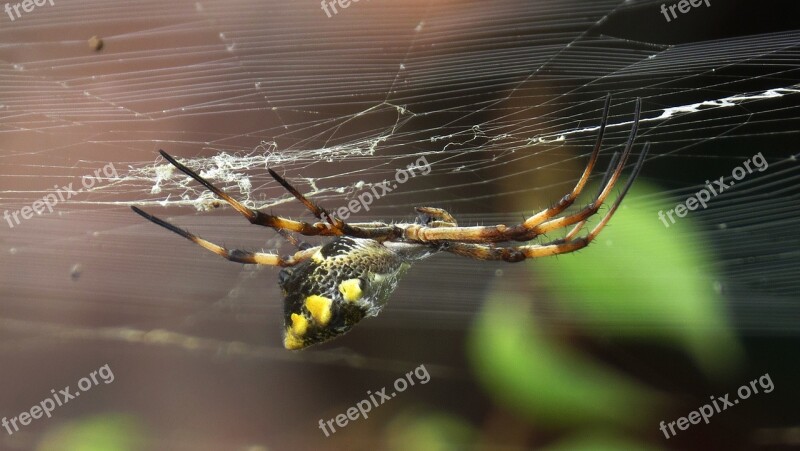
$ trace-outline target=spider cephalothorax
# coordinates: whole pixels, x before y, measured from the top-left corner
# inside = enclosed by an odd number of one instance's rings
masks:
[[[273,228],[300,249],[291,256],[283,257],[271,253],[230,250],[205,240],[134,207],[136,213],[231,261],[243,263],[286,267],[280,273],[279,282],[284,294],[284,346],[288,349],[298,349],[328,340],[346,332],[361,319],[378,314],[397,285],[399,278],[413,262],[438,252],[447,252],[480,260],[500,260],[511,262],[571,252],[585,247],[600,233],[620,204],[642,166],[649,147],[646,143],[624,188],[598,224],[583,236],[578,236],[589,218],[598,212],[620,177],[631,153],[638,126],[641,105],[637,98],[632,128],[622,156],[615,155],[603,180],[600,191],[587,206],[574,213],[560,216],[575,201],[586,185],[599,156],[610,107],[610,96],[607,95],[596,143],[586,167],[572,191],[550,207],[536,213],[514,227],[502,225],[461,227],[449,213],[437,208],[419,207],[420,221],[416,223],[389,224],[378,222],[348,224],[336,218],[309,200],[273,170],[267,169],[273,178],[306,206],[318,220],[314,223],[300,222],[250,209],[235,200],[163,151],[161,155],[172,164],[227,202],[252,223]],[[527,242],[547,233],[573,225],[563,238],[544,243],[504,246],[496,244],[517,241]],[[290,232],[311,236],[335,236],[334,241],[315,247],[299,242]]]

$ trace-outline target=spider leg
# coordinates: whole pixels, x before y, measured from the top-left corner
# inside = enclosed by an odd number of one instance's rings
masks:
[[[614,153],[610,162],[609,167],[606,172],[603,179],[600,183],[600,186],[603,187],[606,185],[612,172],[611,169],[613,167],[617,164],[619,157],[619,153]],[[564,240],[568,241],[574,238],[587,222],[587,218],[577,223],[569,233],[565,236]],[[600,195],[598,192],[598,197]],[[602,193],[602,187],[601,190]]]
[[[288,242],[299,250],[305,250],[314,246],[307,242],[298,239],[290,232],[286,230],[282,229],[276,229],[277,233]]]
[[[611,107],[611,95],[609,92],[603,105],[603,114],[594,147],[584,170],[571,192],[560,199],[556,204],[537,213],[524,221],[521,225],[529,229],[559,215],[563,211],[573,204],[585,187],[597,162],[608,122],[608,112]],[[447,212],[438,208],[423,207],[416,210],[422,212],[440,220],[424,224],[430,227],[456,227],[459,223]],[[603,180],[601,186],[605,185],[611,170],[615,163],[617,156],[615,155]],[[637,100],[637,110],[636,117],[638,118],[639,101]],[[522,238],[521,241],[526,241],[532,238]],[[635,129],[630,136],[636,136]]]
[[[295,232],[308,236],[331,236],[348,235],[362,238],[385,239],[399,234],[397,227],[387,226],[383,228],[363,229],[350,226],[340,221],[340,226],[318,222],[313,224],[292,220],[250,209],[234,199],[165,152],[160,150],[160,154],[168,161],[184,173],[198,182],[229,204],[252,224]],[[293,194],[297,191],[293,188],[289,191]],[[279,176],[275,179],[280,182],[283,180]],[[270,171],[274,178],[278,174]]]
[[[581,176],[571,192],[558,201],[556,204],[528,218],[523,224],[529,228],[556,216],[572,205],[584,188],[596,164],[601,148],[608,120],[611,97],[610,92],[606,97],[603,109],[602,117],[594,149],[590,155],[590,159]],[[638,111],[640,107],[640,102],[637,98],[636,111],[636,116],[638,119]],[[635,129],[634,131],[631,136],[635,136]]]
[[[307,235],[337,235],[336,231],[328,228],[323,224],[311,224],[289,220],[280,217],[250,209],[237,201],[190,169],[162,150],[159,150],[160,154],[168,161],[177,168],[204,186],[216,195],[224,200],[247,219],[250,223],[278,229],[279,228],[297,232]]]
[[[235,249],[230,250],[201,238],[185,230],[175,226],[159,218],[149,214],[134,206],[131,206],[132,210],[146,219],[169,230],[222,257],[234,262],[246,264],[252,264],[287,267],[295,265],[310,258],[314,253],[320,249],[320,246],[313,247],[301,250],[290,256],[284,257],[274,254],[259,252],[252,252]]]
[[[418,213],[419,220],[423,224],[430,227],[453,227],[457,226],[457,221],[450,213],[443,209],[432,207],[416,207],[415,209]]]
[[[282,177],[269,167],[268,171],[272,177],[288,191],[308,209],[312,212],[317,219],[326,220],[331,225],[335,227],[341,227],[342,221],[337,218],[331,216],[329,212],[308,199]]]
[[[649,143],[646,143],[638,162],[622,191],[610,208],[597,225],[586,235],[578,238],[573,237],[586,221],[581,221],[581,223],[568,233],[567,237],[542,244],[507,247],[458,242],[450,242],[442,245],[441,250],[478,260],[503,260],[509,262],[518,262],[526,259],[543,257],[572,252],[587,246],[595,239],[607,224],[628,192],[640,170],[645,156],[649,149]]]
[[[641,110],[641,99],[636,100],[633,124],[624,150],[618,164],[610,166],[603,180],[607,180],[597,197],[585,208],[579,212],[565,217],[552,219],[572,204],[585,186],[589,176],[596,163],[607,119],[609,98],[607,97],[603,120],[596,145],[586,169],[573,190],[554,206],[532,216],[518,225],[509,227],[505,225],[465,227],[430,227],[415,225],[409,226],[404,233],[404,238],[408,241],[421,243],[446,241],[474,243],[489,242],[528,241],[548,231],[581,222],[596,213],[610,193],[620,176],[632,151],[633,145],[638,129]],[[644,161],[640,159],[639,166]]]
[[[329,224],[327,227],[339,230],[341,235],[377,239],[387,239],[391,237],[398,236],[400,232],[395,228],[383,223],[373,223],[355,225],[349,224],[332,215],[325,209],[310,200],[301,193],[291,184],[273,170],[268,168],[270,175],[308,209],[317,219],[324,220]]]
[[[579,222],[584,221],[597,212],[608,196],[617,182],[632,151],[633,143],[638,127],[638,122],[640,110],[640,102],[637,101],[634,123],[628,141],[617,166],[613,173],[609,176],[610,167],[603,179],[608,181],[602,186],[601,190],[592,202],[586,207],[577,213],[559,218],[550,220],[529,228],[529,239],[556,229],[561,228]],[[639,171],[649,148],[649,145],[644,148],[629,180],[633,179]],[[612,163],[618,159],[615,155],[612,159]]]

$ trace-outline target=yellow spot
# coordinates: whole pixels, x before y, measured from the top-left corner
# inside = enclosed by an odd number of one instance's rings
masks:
[[[317,324],[324,326],[330,321],[332,313],[331,308],[332,304],[332,300],[323,296],[311,295],[305,299],[305,307],[306,307]]]
[[[311,257],[311,260],[317,263],[320,263],[324,261],[324,257],[323,257],[321,252],[320,251],[316,251]]]
[[[298,337],[304,336],[307,330],[308,324],[308,320],[304,316],[297,314],[291,314],[291,325],[290,332]]]
[[[351,302],[356,301],[362,297],[363,293],[360,285],[361,283],[360,279],[355,278],[343,281],[339,286],[339,290],[343,297],[345,301]]]
[[[295,350],[303,348],[305,346],[303,340],[295,335],[289,330],[286,334],[284,338],[284,347],[288,350]]]

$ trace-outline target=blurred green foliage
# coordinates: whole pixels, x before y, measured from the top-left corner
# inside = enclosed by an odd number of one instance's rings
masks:
[[[498,287],[491,295],[471,337],[472,358],[479,378],[491,394],[504,405],[538,423],[545,423],[552,426],[593,423],[631,424],[642,421],[656,400],[655,396],[632,381],[551,340],[532,317],[527,298]]]
[[[662,449],[658,447],[648,446],[624,437],[603,432],[593,432],[586,434],[580,434],[566,439],[554,445],[544,448],[543,451],[653,451]]]
[[[721,297],[715,290],[713,255],[689,215],[666,228],[657,211],[673,209],[660,193],[640,180],[605,229],[589,247],[574,253],[526,262],[533,278],[528,285],[508,286],[508,280],[498,279],[488,294],[484,309],[473,328],[470,345],[470,357],[479,379],[496,402],[536,424],[565,431],[567,438],[552,450],[587,449],[644,449],[640,443],[618,439],[635,429],[645,433],[656,426],[666,402],[659,394],[627,376],[570,348],[564,341],[565,331],[572,330],[582,335],[652,343],[685,351],[709,377],[722,377],[740,362],[740,346],[728,323]],[[545,318],[535,318],[534,298],[550,312],[558,311],[558,327],[551,327]],[[590,434],[599,428],[604,431],[603,435]]]
[[[145,429],[138,419],[130,415],[114,413],[89,417],[66,423],[48,432],[37,447],[37,451],[138,451],[146,448],[146,440]]]
[[[408,450],[431,451],[454,451],[468,449],[475,439],[475,434],[469,424],[452,415],[415,411],[405,413],[398,416],[393,420],[387,431],[387,442],[389,450],[403,451]]]
[[[740,358],[740,347],[729,325],[721,297],[713,288],[717,281],[710,247],[705,241],[692,219],[692,212],[667,228],[658,216],[658,211],[672,209],[660,192],[639,180],[608,225],[590,246],[576,253],[534,261],[530,266],[533,276],[549,282],[545,285],[548,292],[566,312],[580,319],[587,332],[599,335],[623,336],[631,339],[655,341],[681,348],[691,355],[698,366],[710,376],[721,376],[732,369]]]

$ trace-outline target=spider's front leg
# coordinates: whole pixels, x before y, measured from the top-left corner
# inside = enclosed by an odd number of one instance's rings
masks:
[[[458,225],[456,220],[450,213],[443,209],[432,207],[416,207],[415,209],[418,213],[418,219],[421,224],[425,226],[434,228],[437,227],[455,227]]]
[[[610,220],[627,194],[641,169],[650,147],[650,143],[646,143],[630,177],[621,192],[608,211],[594,228],[584,236],[575,237],[586,221],[582,220],[562,239],[557,239],[547,243],[507,247],[501,247],[491,244],[480,244],[465,242],[446,242],[441,244],[439,248],[444,251],[478,260],[500,260],[508,262],[518,262],[528,259],[543,257],[573,252],[589,245],[599,234]]]
[[[636,99],[633,124],[621,156],[612,160],[616,165],[610,166],[604,178],[605,182],[601,191],[588,206],[576,213],[561,217],[557,216],[569,207],[582,192],[595,165],[601,148],[604,130],[608,120],[609,97],[607,96],[597,140],[589,161],[580,178],[571,192],[554,205],[531,216],[523,222],[513,226],[501,224],[493,226],[449,227],[441,224],[436,227],[413,224],[404,229],[403,237],[407,242],[422,243],[458,242],[465,243],[496,243],[514,241],[526,242],[553,230],[576,224],[581,224],[596,213],[614,188],[631,154],[637,133],[641,110],[641,99]],[[577,229],[567,235],[574,239]]]

